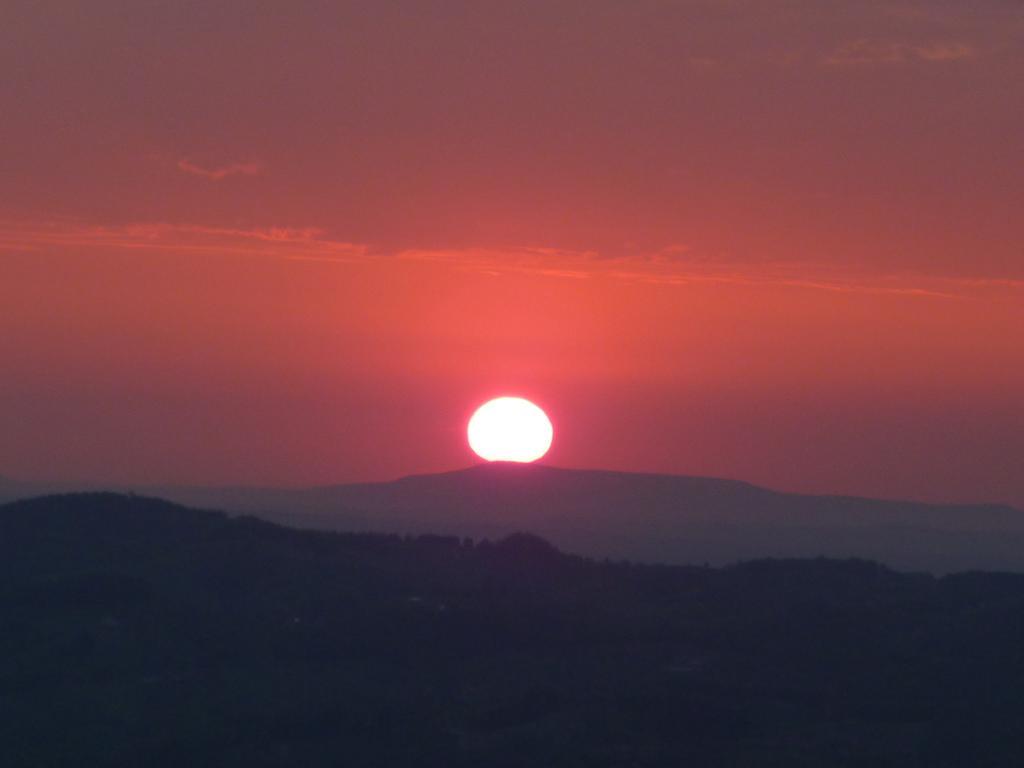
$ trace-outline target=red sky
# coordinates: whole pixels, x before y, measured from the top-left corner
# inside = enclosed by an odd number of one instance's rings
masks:
[[[731,476],[785,489],[950,500],[1024,501],[1024,6],[1011,0],[676,2],[411,3],[15,2],[0,11],[0,475],[124,482],[307,484],[373,479],[460,467],[471,461],[462,430],[474,406],[494,394],[523,394],[545,407],[555,424],[554,465]]]

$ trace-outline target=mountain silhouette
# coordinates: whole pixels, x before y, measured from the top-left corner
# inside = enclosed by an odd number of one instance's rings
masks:
[[[538,534],[564,550],[593,557],[677,564],[720,564],[761,557],[865,557],[902,569],[950,572],[973,569],[1024,571],[1024,513],[1001,505],[943,505],[837,496],[818,496],[776,492],[738,481],[712,478],[564,469],[535,464],[492,463],[440,474],[410,476],[391,482],[343,485],[297,490],[263,489],[151,489],[157,495],[177,501],[250,513],[288,525],[321,529],[443,534],[497,538],[520,530]]]
[[[943,573],[970,570],[1024,571],[1024,513],[1003,505],[948,505],[776,492],[739,481],[712,478],[557,468],[543,465],[495,462],[446,473],[411,476],[389,482],[327,486],[304,489],[167,487],[134,489],[141,493],[191,505],[254,515],[289,526],[326,530],[449,535],[497,539],[519,531],[533,532],[568,552],[592,557],[669,564],[722,564],[762,557],[857,557],[873,559],[895,568]],[[74,489],[70,486],[10,485],[0,488],[0,500]]]

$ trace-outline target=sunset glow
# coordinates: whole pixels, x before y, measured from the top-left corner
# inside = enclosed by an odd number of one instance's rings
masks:
[[[0,0],[0,697],[5,768],[74,764],[496,766],[840,765],[1006,766],[1020,761],[1024,708],[1024,276],[1024,0],[549,0],[506,3]]]
[[[193,16],[173,4],[95,3],[0,3],[4,143],[0,157],[0,476],[128,484],[309,485],[372,481],[453,469],[466,461],[465,419],[484,393],[532,393],[558,418],[557,464],[735,478],[785,490],[969,503],[981,499],[1024,506],[1024,226],[1020,86],[1024,79],[1024,8],[1007,0],[865,2],[630,2],[491,4],[298,3],[249,14],[215,1]]]

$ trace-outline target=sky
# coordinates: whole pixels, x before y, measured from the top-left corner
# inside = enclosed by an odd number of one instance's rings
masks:
[[[473,2],[76,2],[7,0],[0,7],[0,466],[1,475],[98,483],[303,485],[381,479],[470,465],[464,425],[475,407],[493,395],[525,395],[550,413],[556,438],[547,462],[561,466],[724,476],[787,490],[1024,505],[1024,7],[1020,0],[761,0]]]

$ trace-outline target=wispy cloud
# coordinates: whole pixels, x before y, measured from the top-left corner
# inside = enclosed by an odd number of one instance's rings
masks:
[[[761,287],[788,288],[836,293],[948,300],[1024,292],[1024,279],[958,277],[908,273],[868,273],[807,261],[745,261],[702,258],[683,245],[671,245],[659,250],[618,257],[605,257],[595,252],[545,248],[521,248],[402,251],[398,258],[443,262],[463,270],[495,276],[514,273],[573,279],[608,279],[662,286],[713,285],[754,288]]]
[[[82,257],[118,251],[160,254],[168,258],[184,254],[269,258],[316,264],[343,264],[385,258],[401,261],[430,261],[457,270],[493,276],[527,274],[554,279],[601,279],[666,286],[713,285],[756,288],[769,286],[853,294],[901,296],[908,298],[955,299],[1024,293],[1024,280],[1013,276],[943,276],[915,273],[890,274],[858,271],[811,261],[748,261],[700,257],[684,245],[674,244],[655,251],[612,257],[592,251],[564,249],[541,246],[443,249],[408,249],[384,253],[363,244],[336,239],[319,229],[279,227],[237,228],[161,223],[103,226],[68,220],[41,222],[0,222],[0,253],[76,254]]]
[[[915,62],[933,63],[950,62],[973,58],[978,52],[972,44],[960,41],[934,41],[922,43],[914,43],[888,40],[858,39],[844,44],[831,53],[824,61],[831,66],[857,66],[894,65]]]
[[[211,168],[207,168],[184,159],[177,161],[177,168],[184,173],[216,181],[220,181],[228,177],[237,175],[252,176],[258,175],[262,169],[260,165],[254,162],[236,163],[225,166]]]
[[[142,223],[112,226],[92,225],[74,221],[61,220],[50,222],[0,222],[0,250],[53,251],[68,248],[80,250],[129,250],[174,253],[204,253],[213,255],[247,255],[280,258],[316,257],[337,260],[351,260],[364,257],[368,249],[362,245],[325,238],[322,231],[314,228],[269,227],[248,229],[162,223]]]

